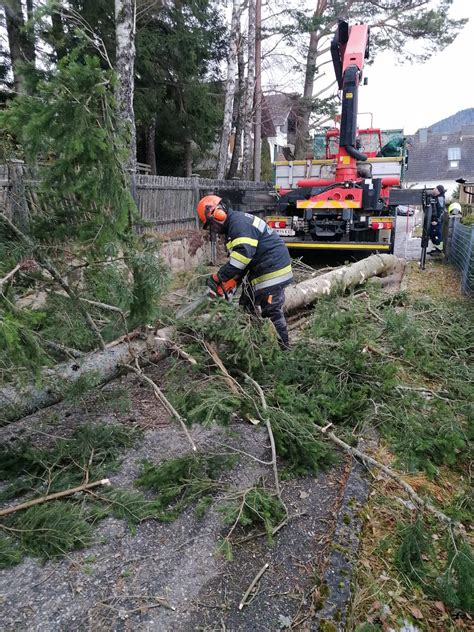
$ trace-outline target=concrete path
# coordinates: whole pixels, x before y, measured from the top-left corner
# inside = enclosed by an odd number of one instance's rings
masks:
[[[420,258],[421,250],[421,237],[411,237],[416,227],[421,227],[422,217],[421,211],[416,211],[414,216],[398,216],[397,218],[395,244],[395,250],[394,254],[407,260],[416,260]]]

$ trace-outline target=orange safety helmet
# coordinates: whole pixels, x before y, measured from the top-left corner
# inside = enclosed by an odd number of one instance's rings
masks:
[[[202,198],[197,205],[197,211],[199,218],[206,228],[210,220],[212,219],[221,224],[225,222],[227,218],[227,214],[222,205],[222,198],[215,195],[209,195]]]

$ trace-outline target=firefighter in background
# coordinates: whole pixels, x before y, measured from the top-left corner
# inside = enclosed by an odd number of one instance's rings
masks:
[[[200,200],[197,207],[197,212],[204,228],[225,236],[229,260],[216,273],[211,275],[207,283],[214,295],[221,296],[232,293],[246,277],[239,304],[247,310],[257,312],[260,307],[262,317],[270,319],[276,330],[281,348],[289,349],[287,324],[283,311],[284,299],[284,288],[292,282],[293,277],[289,252],[282,239],[261,219],[247,213],[237,212],[226,206],[220,197],[215,195],[208,195]]]
[[[437,253],[441,253],[443,249],[442,234],[442,224],[445,207],[445,190],[443,185],[438,185],[429,193],[436,200],[436,204],[433,210],[432,220],[431,225],[430,238],[433,245],[433,249],[428,254],[432,255]]]
[[[459,202],[452,202],[448,208],[448,214],[454,217],[456,216],[461,218],[462,214],[462,208]]]

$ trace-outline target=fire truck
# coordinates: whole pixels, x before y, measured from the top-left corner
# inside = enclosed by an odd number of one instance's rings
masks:
[[[389,192],[394,187],[400,187],[407,159],[402,130],[392,131],[392,139],[378,128],[357,129],[358,92],[365,60],[369,55],[369,29],[367,25],[350,25],[341,19],[331,44],[331,54],[342,102],[339,128],[328,129],[323,136],[324,153],[308,160],[278,161],[274,163],[275,184],[278,196],[276,211],[267,212],[266,221],[285,241],[288,247],[294,249],[320,249],[393,252],[396,216],[396,206],[389,204]]]

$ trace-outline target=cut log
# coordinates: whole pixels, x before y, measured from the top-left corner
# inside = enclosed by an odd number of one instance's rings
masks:
[[[145,340],[135,338],[98,351],[87,354],[73,362],[64,363],[44,371],[39,384],[19,386],[10,385],[0,389],[0,425],[20,419],[41,409],[52,405],[62,400],[68,387],[84,375],[95,371],[98,383],[105,383],[115,378],[123,365],[132,363],[138,355],[152,352],[155,356],[164,357],[168,349],[168,341],[173,337],[174,327],[167,327],[150,336]],[[290,313],[309,305],[322,296],[327,296],[364,283],[370,277],[389,274],[395,268],[400,265],[400,261],[396,256],[383,254],[372,256],[348,266],[344,266],[312,279],[306,280],[286,290],[285,312]]]
[[[376,254],[350,265],[341,267],[313,279],[308,279],[285,290],[285,300],[284,311],[288,314],[313,303],[321,296],[329,296],[335,293],[342,293],[349,288],[362,284],[370,278],[376,276],[389,274],[394,269],[400,266],[400,259],[394,255],[382,254]]]

